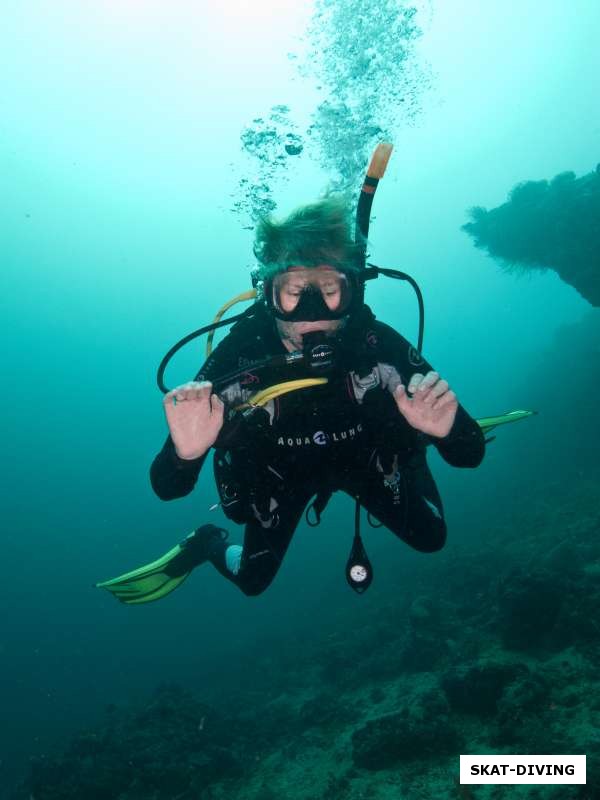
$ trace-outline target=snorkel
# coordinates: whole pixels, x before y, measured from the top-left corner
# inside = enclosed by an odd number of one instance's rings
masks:
[[[366,267],[366,248],[368,237],[372,204],[379,182],[384,175],[394,146],[388,143],[380,143],[376,148],[373,154],[362,185],[357,205],[355,235],[356,242],[362,244],[362,268]]]
[[[422,294],[416,281],[408,274],[397,270],[379,267],[366,261],[367,256],[366,251],[370,221],[372,204],[379,182],[384,175],[394,146],[387,143],[381,143],[376,148],[372,156],[361,190],[357,206],[355,238],[363,244],[362,284],[364,292],[364,282],[376,278],[380,275],[409,282],[416,294],[419,308],[419,327],[416,350],[420,354],[422,350],[424,330],[424,304]]]

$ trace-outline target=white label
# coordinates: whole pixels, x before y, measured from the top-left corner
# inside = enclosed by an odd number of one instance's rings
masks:
[[[460,755],[460,784],[586,784],[586,755]]]

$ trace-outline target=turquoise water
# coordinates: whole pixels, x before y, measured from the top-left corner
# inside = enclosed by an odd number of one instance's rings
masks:
[[[29,759],[60,752],[79,727],[99,725],[109,704],[146,703],[157,684],[177,682],[215,704],[238,692],[250,711],[287,693],[296,699],[273,716],[272,727],[297,730],[297,699],[334,685],[348,664],[384,647],[387,634],[408,629],[410,603],[416,593],[435,603],[440,580],[452,586],[475,552],[491,586],[505,558],[501,536],[526,553],[525,574],[538,547],[545,553],[565,538],[581,560],[597,563],[590,543],[597,486],[598,311],[552,271],[507,274],[460,230],[472,206],[498,207],[519,181],[549,179],[566,170],[590,174],[600,159],[598,91],[600,12],[595,2],[434,2],[418,5],[414,16],[398,3],[245,4],[42,2],[5,7],[0,42],[3,95],[0,135],[2,288],[5,610],[0,619],[0,653],[4,688],[0,783],[6,790],[27,773]],[[376,263],[409,271],[419,281],[426,300],[425,353],[475,417],[531,406],[540,416],[500,432],[476,472],[453,471],[438,458],[431,459],[449,517],[449,545],[438,557],[419,557],[383,531],[366,531],[366,541],[377,575],[368,597],[353,597],[342,576],[353,533],[350,499],[336,497],[319,529],[300,528],[276,583],[261,598],[244,598],[206,567],[168,600],[145,608],[125,609],[91,587],[97,581],[157,556],[206,519],[216,494],[207,468],[191,497],[163,504],[151,492],[147,470],[166,433],[154,371],[165,350],[179,337],[209,321],[222,302],[251,285],[253,213],[268,201],[283,213],[320,195],[330,184],[357,189],[369,149],[381,137],[394,141],[394,153],[375,200],[370,249]],[[418,797],[401,768],[346,776],[329,791],[330,763],[321,762],[306,742],[291,747],[315,774],[313,788],[299,785],[290,753],[277,752],[290,797]],[[349,736],[378,704],[369,695],[383,678],[367,673],[343,689],[355,693],[360,710],[332,727],[321,715],[305,723],[310,732],[341,742],[336,764],[350,758]],[[379,280],[368,287],[367,300],[378,316],[414,341],[417,327],[416,305],[409,289]],[[598,653],[591,631],[536,655],[541,667],[560,656],[586,661],[570,682],[581,686]],[[397,694],[414,690],[409,673],[428,686],[460,656],[428,669],[391,666],[385,680],[395,682]],[[195,344],[172,363],[168,383],[189,379],[204,355]],[[258,760],[253,778],[243,778],[247,798],[268,797]],[[282,146],[288,132],[304,147],[292,156]],[[310,672],[320,654],[331,666],[325,677]],[[344,663],[334,666],[336,642]]]

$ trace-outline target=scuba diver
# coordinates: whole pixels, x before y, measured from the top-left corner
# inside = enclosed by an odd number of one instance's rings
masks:
[[[355,534],[345,573],[350,586],[361,594],[371,583],[373,571],[360,536],[360,511],[364,508],[373,527],[384,526],[413,549],[428,553],[441,550],[447,537],[442,501],[426,459],[426,447],[433,445],[448,464],[471,469],[481,464],[485,449],[484,432],[505,420],[496,417],[487,427],[468,415],[447,382],[421,355],[422,319],[418,347],[376,317],[364,301],[366,231],[373,192],[366,178],[367,220],[353,235],[351,215],[344,197],[332,196],[300,208],[281,221],[265,217],[257,225],[254,250],[259,266],[254,281],[257,294],[250,313],[240,314],[235,325],[212,352],[194,379],[167,392],[159,370],[159,384],[166,392],[163,403],[169,434],[150,469],[152,489],[161,500],[177,499],[191,493],[210,451],[214,448],[214,472],[222,510],[232,522],[245,525],[243,543],[232,543],[223,527],[203,524],[159,560],[99,585],[127,604],[143,603],[163,597],[179,585],[196,566],[208,562],[246,595],[259,595],[273,582],[303,514],[310,525],[317,525],[333,492],[343,491],[355,500]]]

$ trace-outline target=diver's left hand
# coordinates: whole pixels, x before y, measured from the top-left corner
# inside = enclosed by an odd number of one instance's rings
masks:
[[[447,381],[440,379],[438,372],[430,371],[425,376],[417,373],[413,375],[407,389],[403,384],[399,384],[393,395],[399,411],[413,428],[430,435],[441,438],[448,434],[454,422],[458,406],[456,395],[449,388]]]

